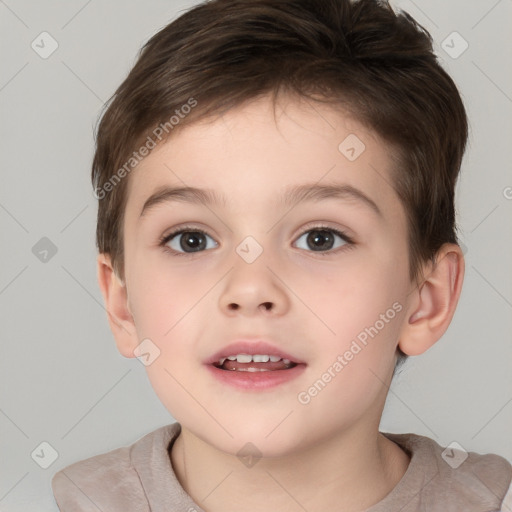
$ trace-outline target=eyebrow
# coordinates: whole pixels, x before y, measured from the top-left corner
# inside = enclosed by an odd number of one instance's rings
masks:
[[[360,190],[350,185],[334,184],[325,185],[313,184],[305,184],[286,189],[281,198],[281,204],[290,207],[300,202],[311,201],[318,201],[333,198],[343,200],[356,200],[370,208],[373,212],[382,217],[382,212],[373,200]],[[178,201],[203,204],[211,206],[226,206],[227,202],[225,194],[218,194],[213,190],[186,186],[180,187],[163,186],[159,188],[145,201],[138,219],[150,210],[161,204]]]

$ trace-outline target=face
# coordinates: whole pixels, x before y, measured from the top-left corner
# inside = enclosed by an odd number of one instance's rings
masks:
[[[341,433],[377,429],[390,380],[410,290],[406,219],[404,210],[391,184],[392,159],[385,143],[353,119],[327,106],[298,100],[280,101],[274,118],[271,101],[264,97],[229,112],[221,118],[190,124],[151,152],[131,174],[125,221],[125,274],[129,308],[135,322],[136,336],[154,360],[145,367],[153,388],[171,415],[198,438],[225,452],[235,454],[249,441],[265,456],[278,456],[298,451]],[[183,186],[209,191],[198,197],[168,191]]]

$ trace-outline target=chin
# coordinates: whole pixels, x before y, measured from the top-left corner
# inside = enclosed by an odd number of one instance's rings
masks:
[[[232,434],[233,438],[216,429],[216,435],[212,437],[212,431],[210,430],[207,436],[201,438],[207,443],[224,452],[234,456],[241,457],[249,456],[271,458],[282,457],[295,453],[297,449],[297,443],[300,442],[300,435],[294,435],[293,431],[283,425],[279,425],[279,421],[253,421],[252,422],[250,417],[248,422],[227,422],[228,430]]]

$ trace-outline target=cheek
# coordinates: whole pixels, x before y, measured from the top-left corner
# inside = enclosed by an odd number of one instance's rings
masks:
[[[326,424],[333,424],[346,417],[349,410],[351,419],[359,417],[372,408],[372,404],[380,402],[387,392],[388,380],[393,368],[395,352],[404,310],[401,302],[395,299],[386,287],[388,283],[382,282],[374,286],[361,283],[351,294],[340,297],[337,301],[337,311],[331,306],[331,327],[335,334],[327,332],[318,341],[318,354],[298,401],[312,417],[322,417]]]
[[[132,268],[137,270],[132,271],[130,286],[131,301],[138,333],[148,337],[154,336],[157,340],[170,338],[173,333],[183,328],[187,323],[187,317],[191,315],[195,306],[208,290],[210,280],[205,278],[196,272],[192,272],[191,268],[176,266],[176,263],[167,262],[166,257],[161,255],[141,261],[134,259]]]
[[[155,351],[159,355],[146,369],[150,381],[156,393],[168,409],[173,414],[190,401],[190,396],[183,390],[191,388],[192,370],[199,362],[196,357],[199,353],[198,346],[202,331],[209,328],[208,323],[202,320],[206,317],[202,313],[205,307],[212,308],[208,291],[211,287],[211,279],[189,271],[169,271],[160,261],[152,265],[139,266],[137,276],[133,275],[132,289],[134,298],[133,305],[139,339],[149,339],[156,346]]]
[[[336,267],[325,267],[320,271],[303,272],[302,276],[298,276],[294,289],[308,307],[309,311],[305,316],[312,332],[315,325],[318,332],[331,348],[340,349],[363,330],[379,321],[380,316],[390,309],[396,301],[403,297],[404,283],[402,276],[404,270],[397,270],[396,255],[379,258],[368,252],[364,253],[362,251],[346,258],[344,264]],[[391,309],[389,316],[394,320],[396,311]],[[386,330],[390,331],[389,326],[398,322],[386,322]]]
[[[153,349],[158,355],[146,368],[149,380],[157,396],[173,417],[182,417],[184,412],[197,414],[195,421],[201,421],[201,412],[190,407],[190,395],[185,391],[190,389],[190,364],[191,354],[195,353],[197,334],[194,330],[194,326],[197,322],[194,305],[205,291],[196,281],[179,272],[167,272],[156,265],[148,265],[140,267],[137,277],[133,276],[132,289],[134,297],[133,306],[138,336],[141,340],[148,338],[157,347]]]

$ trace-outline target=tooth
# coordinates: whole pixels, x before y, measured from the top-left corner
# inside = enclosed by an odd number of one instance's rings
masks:
[[[252,361],[252,357],[251,355],[243,354],[238,354],[236,357],[237,362],[242,363],[249,363]]]
[[[226,358],[232,361],[236,360],[237,358],[237,356],[229,356]]]
[[[265,355],[254,355],[253,354],[252,359],[254,362],[261,362],[265,363],[269,361],[270,357],[271,356]]]
[[[282,358],[278,356],[272,356],[271,354],[270,359],[271,362],[276,362],[280,360]]]
[[[287,359],[283,359],[283,363],[287,365],[291,363],[291,360]]]
[[[219,362],[219,366],[222,366],[224,363],[226,359],[227,358],[221,358]]]

